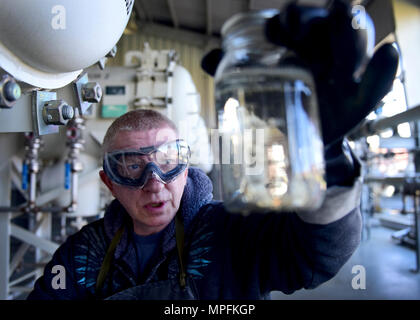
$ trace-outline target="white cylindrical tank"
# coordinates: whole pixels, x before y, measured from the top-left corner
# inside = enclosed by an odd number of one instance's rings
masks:
[[[109,53],[121,36],[129,19],[134,1],[130,0],[64,0],[60,1],[52,0],[1,0],[0,5],[0,67],[19,80],[34,86],[48,89],[59,88],[69,83],[77,77],[81,70],[95,63]]]
[[[212,168],[213,158],[210,146],[207,129],[204,121],[200,114],[201,106],[200,94],[198,92],[190,74],[184,67],[177,65],[173,71],[172,97],[173,101],[172,105],[171,112],[168,116],[178,126],[180,137],[185,139],[188,143],[192,151],[191,164],[199,167],[206,172],[210,172]]]

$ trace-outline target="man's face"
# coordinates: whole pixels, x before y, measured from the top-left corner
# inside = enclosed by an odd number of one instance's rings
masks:
[[[161,231],[171,222],[179,208],[187,177],[188,171],[187,169],[170,183],[164,184],[152,176],[149,179],[142,189],[125,186],[117,184],[110,180],[103,170],[99,173],[102,180],[107,186],[115,198],[117,198],[129,214],[133,220],[134,230],[137,234],[144,235],[152,234]],[[178,139],[176,133],[173,129],[166,127],[157,129],[153,129],[145,131],[120,131],[115,137],[108,151],[131,149],[137,149],[143,147],[162,145],[160,144]]]

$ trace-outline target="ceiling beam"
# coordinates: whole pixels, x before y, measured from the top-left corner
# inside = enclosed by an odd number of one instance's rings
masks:
[[[136,0],[134,3],[134,10],[139,20],[150,22],[152,21],[152,19],[146,9],[144,4],[142,0]]]
[[[206,0],[206,32],[208,36],[212,35],[212,6],[211,4],[212,0]]]
[[[155,23],[147,23],[140,21],[138,22],[139,32],[150,35],[155,37],[164,38],[175,40],[195,46],[202,48],[206,48],[209,46],[220,46],[220,38],[213,36],[209,36],[205,34],[191,31],[184,30],[180,28],[169,27],[161,24]]]
[[[168,5],[171,17],[174,27],[177,28],[179,27],[179,22],[177,17],[175,8],[173,0],[167,0],[167,5]]]

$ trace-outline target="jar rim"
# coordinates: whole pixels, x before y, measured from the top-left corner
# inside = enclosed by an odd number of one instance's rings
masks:
[[[262,10],[257,10],[245,12],[241,12],[236,14],[231,17],[222,25],[221,32],[222,37],[224,37],[229,33],[236,29],[240,28],[244,28],[244,23],[247,26],[253,26],[260,25],[266,20],[281,12],[277,9],[264,9]]]

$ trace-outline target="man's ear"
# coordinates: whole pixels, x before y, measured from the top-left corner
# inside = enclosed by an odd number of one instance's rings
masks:
[[[99,174],[102,181],[108,188],[111,192],[113,195],[114,193],[113,188],[113,184],[109,177],[106,174],[103,170],[100,170]]]

